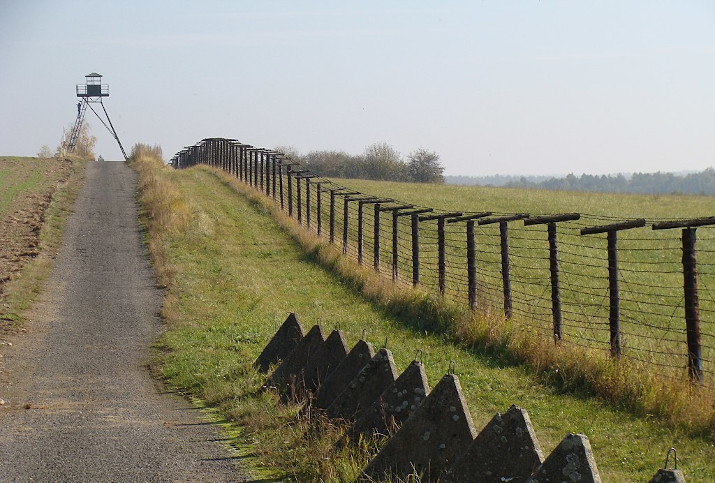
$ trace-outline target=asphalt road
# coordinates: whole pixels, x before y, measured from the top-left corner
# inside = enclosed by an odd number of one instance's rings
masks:
[[[136,180],[134,172],[122,162],[88,163],[86,183],[75,205],[56,264],[28,324],[28,333],[14,339],[12,347],[4,347],[0,368],[0,396],[6,403],[0,407],[0,481],[78,481],[149,482],[182,481],[244,481],[236,467],[237,460],[220,442],[216,428],[202,420],[199,412],[177,395],[167,394],[149,373],[145,365],[150,356],[150,345],[162,330],[158,314],[162,295],[155,285],[140,238],[135,201]]]

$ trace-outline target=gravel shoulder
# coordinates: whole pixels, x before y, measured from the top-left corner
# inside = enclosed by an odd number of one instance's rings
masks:
[[[219,442],[221,438],[216,428],[201,418],[201,413],[180,397],[166,392],[150,375],[145,365],[151,355],[150,346],[162,329],[158,315],[163,293],[157,289],[141,241],[135,202],[136,181],[134,172],[124,163],[88,163],[86,182],[74,207],[55,266],[27,322],[27,333],[12,338],[12,346],[3,346],[0,366],[0,448],[0,481],[246,481],[237,468],[240,459]]]

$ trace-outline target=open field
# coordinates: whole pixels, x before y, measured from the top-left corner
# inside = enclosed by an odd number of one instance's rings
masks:
[[[505,188],[403,183],[374,181],[351,179],[334,179],[334,183],[367,193],[383,196],[388,196],[410,203],[446,210],[458,210],[476,212],[489,210],[507,213],[530,213],[534,216],[548,214],[575,212],[589,214],[595,218],[612,218],[629,219],[641,217],[651,220],[676,218],[692,218],[704,216],[712,216],[715,211],[715,197],[678,195],[644,195],[535,190]]]
[[[662,462],[664,453],[672,444],[678,448],[680,466],[694,482],[715,479],[715,450],[711,432],[697,436],[680,427],[664,425],[657,418],[634,416],[587,395],[564,395],[537,380],[530,371],[500,356],[454,346],[446,334],[435,333],[359,295],[349,282],[324,269],[271,219],[271,210],[257,201],[251,202],[238,193],[253,191],[203,168],[178,171],[160,170],[145,176],[176,185],[180,194],[172,194],[170,205],[189,211],[184,228],[156,227],[150,238],[154,259],[161,258],[163,278],[169,289],[163,312],[170,330],[159,343],[161,372],[175,387],[204,399],[243,428],[239,443],[250,442],[253,453],[267,466],[287,471],[299,481],[316,481],[320,475],[329,481],[350,480],[370,456],[360,452],[336,455],[330,448],[337,435],[328,434],[322,439],[308,436],[290,408],[282,409],[271,394],[256,390],[264,381],[250,366],[289,311],[297,312],[306,327],[320,322],[327,331],[340,326],[351,345],[363,334],[378,348],[386,338],[401,371],[420,349],[423,353],[428,376],[432,386],[446,370],[450,361],[454,359],[476,427],[480,429],[496,411],[505,411],[512,402],[528,409],[542,447],[547,454],[568,431],[588,434],[604,481],[648,481]],[[149,205],[147,214],[149,225],[163,217]]]
[[[563,342],[609,353],[609,288],[606,234],[583,236],[579,233],[582,228],[641,218],[649,225],[657,221],[715,216],[715,198],[703,196],[624,195],[417,184],[338,179],[327,182],[318,178],[310,184],[321,182],[322,187],[344,186],[349,190],[413,205],[417,208],[430,207],[437,213],[454,212],[473,213],[492,212],[496,215],[527,213],[534,216],[576,212],[581,214],[580,220],[559,223],[557,231]],[[618,232],[618,266],[622,355],[635,363],[677,379],[685,375],[688,362],[685,326],[681,229],[655,230],[646,227]],[[549,248],[546,225],[525,226],[521,220],[509,223],[509,252],[513,314],[526,330],[535,331],[545,338],[553,337]],[[697,230],[697,244],[703,369],[706,386],[715,385],[715,226],[705,226]],[[488,312],[503,313],[502,265],[499,223],[475,227],[478,308]],[[445,296],[464,304],[468,304],[468,285],[466,223],[445,223]],[[371,203],[366,205],[359,216],[357,202],[349,205],[347,253],[367,266],[375,265],[374,214]],[[420,285],[438,293],[438,245],[435,220],[419,223]],[[400,217],[398,225],[398,280],[410,285],[412,280],[412,253],[410,217]],[[390,273],[392,221],[388,211],[380,216],[380,263],[382,272]],[[341,246],[344,228],[343,201],[339,197],[335,226],[335,243]],[[330,209],[324,194],[321,203],[322,234],[326,235]],[[311,191],[311,227],[316,230],[318,203],[315,186]],[[302,180],[302,222],[307,225],[306,182]],[[363,224],[362,251],[358,242],[360,217]],[[297,190],[293,187],[294,212],[298,210]]]
[[[39,280],[46,276],[53,250],[58,245],[62,222],[72,200],[81,176],[83,161],[64,159],[43,159],[24,157],[0,157],[0,305],[0,329],[9,330],[16,325],[22,311],[28,307],[36,292]]]

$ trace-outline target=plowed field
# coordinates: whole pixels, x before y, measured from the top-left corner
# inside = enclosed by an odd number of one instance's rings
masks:
[[[72,170],[72,163],[68,160],[30,158],[25,157],[0,157],[0,304],[0,314],[5,313],[4,298],[6,285],[16,276],[28,261],[40,254],[40,234],[46,211],[55,193],[68,179]],[[0,322],[0,331],[4,325]]]

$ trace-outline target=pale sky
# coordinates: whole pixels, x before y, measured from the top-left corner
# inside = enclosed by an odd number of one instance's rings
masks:
[[[359,154],[371,143],[386,142],[405,155],[421,146],[437,152],[449,175],[608,173],[701,170],[715,165],[715,1],[690,1],[535,1],[337,1],[68,1],[0,0],[0,155],[35,155],[44,143],[55,149],[76,114],[75,86],[91,71],[102,74],[111,94],[104,102],[127,152],[137,142],[161,145],[167,159],[180,149],[206,137],[228,137],[260,147],[291,146],[301,152],[330,149]],[[88,118],[98,139],[96,152],[109,160],[122,157],[110,133],[88,112]]]

